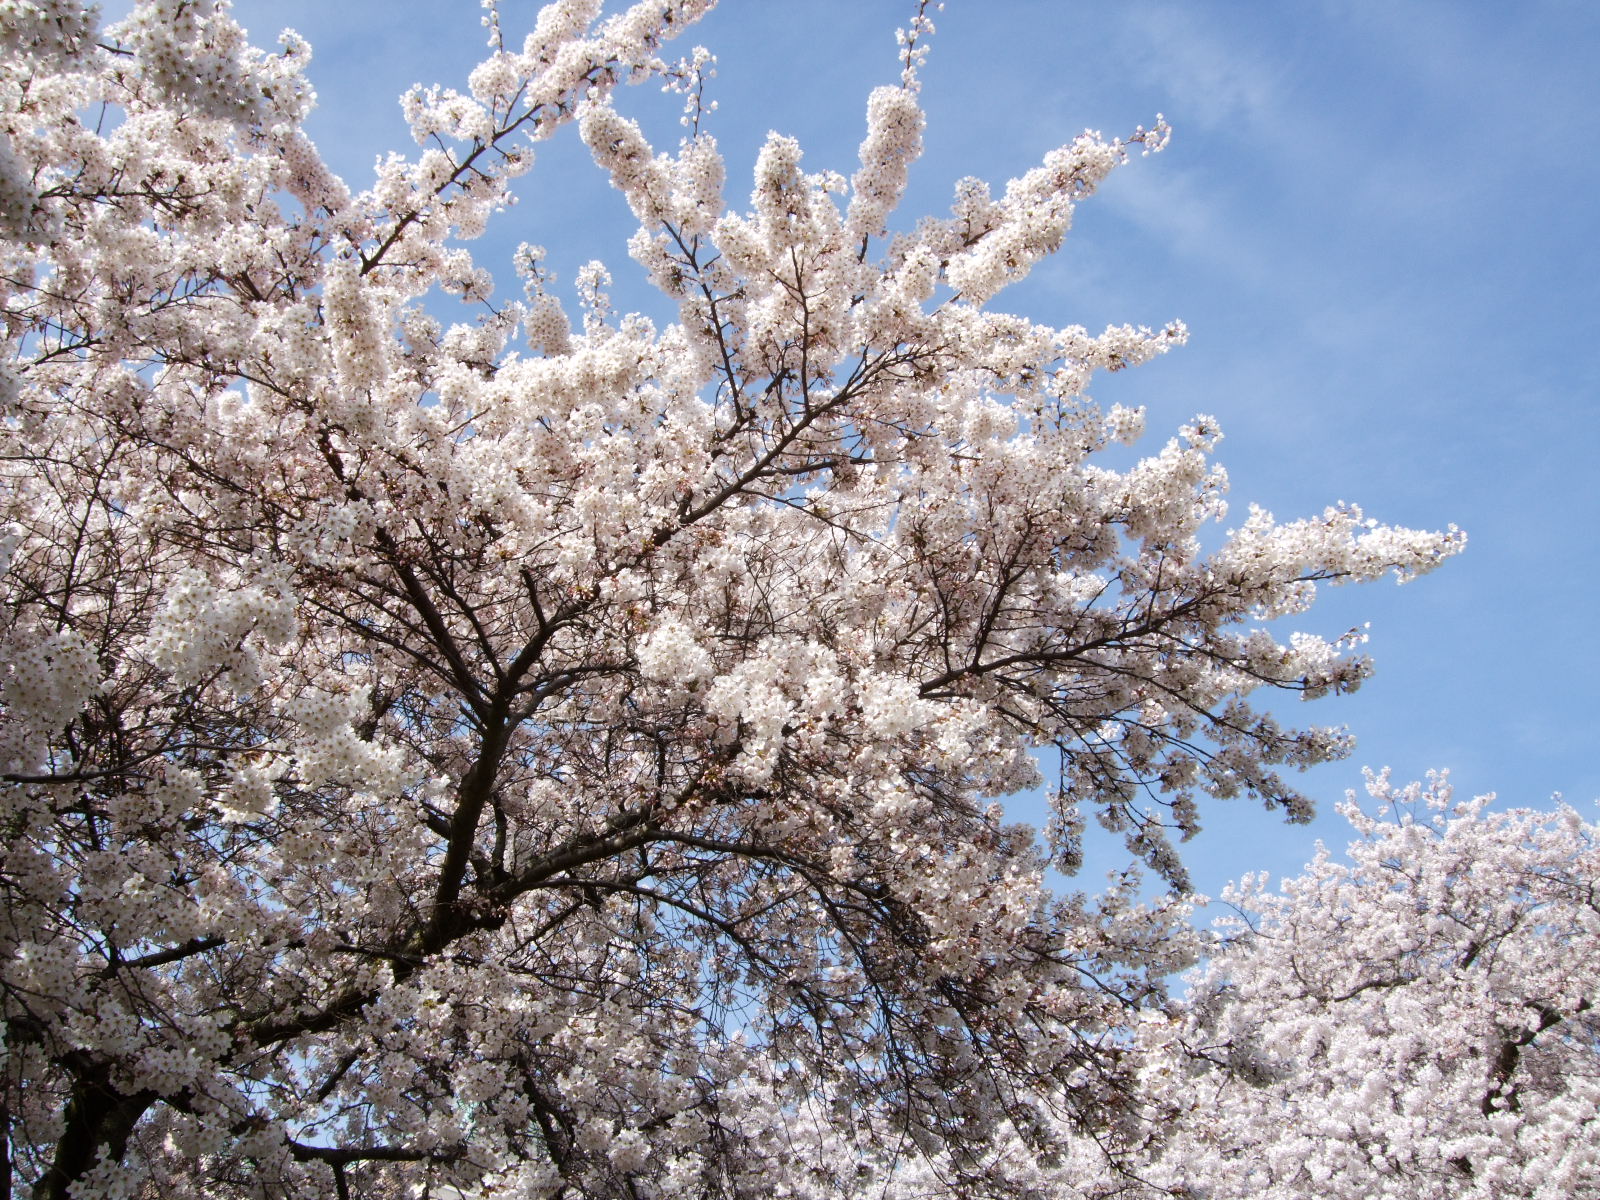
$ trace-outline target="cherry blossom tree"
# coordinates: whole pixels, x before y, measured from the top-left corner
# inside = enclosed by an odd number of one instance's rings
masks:
[[[1263,878],[1247,879],[1227,896],[1239,911],[1228,940],[1197,980],[1182,1021],[1145,1026],[1147,1095],[1170,1097],[1166,1150],[1143,1176],[1157,1194],[1233,1197],[1405,1198],[1409,1200],[1506,1197],[1555,1200],[1600,1193],[1600,898],[1600,829],[1566,806],[1550,812],[1488,810],[1492,796],[1457,804],[1444,777],[1401,789],[1379,775],[1369,782],[1378,813],[1348,803],[1343,810],[1360,836],[1343,862],[1323,852],[1305,874],[1269,891]]]
[[[1369,670],[1353,641],[1282,631],[1324,584],[1419,574],[1461,548],[1461,535],[1381,527],[1350,505],[1284,524],[1255,509],[1206,552],[1199,533],[1225,514],[1215,421],[1201,416],[1129,469],[1096,454],[1141,433],[1142,413],[1093,403],[1086,384],[1182,343],[1184,328],[1057,328],[993,309],[993,297],[1061,245],[1075,205],[1134,149],[1159,149],[1166,127],[1076,138],[1002,189],[963,179],[948,216],[909,222],[896,211],[923,129],[917,70],[933,27],[921,10],[903,38],[898,83],[872,91],[852,172],[808,171],[794,141],[774,134],[759,153],[747,209],[724,202],[725,166],[699,104],[706,56],[662,57],[711,0],[645,0],[606,16],[597,0],[557,0],[514,36],[490,10],[490,53],[461,90],[420,89],[402,98],[418,149],[390,157],[359,193],[331,173],[305,134],[307,46],[289,33],[275,54],[254,49],[215,0],[145,0],[113,27],[75,0],[0,2],[0,296],[5,320],[0,551],[0,931],[6,1186],[33,1197],[1021,1195],[1040,1171],[1099,1170],[1137,1140],[1128,1022],[1196,952],[1181,904],[1141,904],[1131,882],[1096,897],[1050,893],[1045,868],[1076,869],[1089,814],[1181,890],[1172,836],[1192,833],[1205,797],[1251,796],[1295,818],[1309,806],[1282,774],[1343,753],[1341,732],[1283,725],[1251,695],[1350,691]],[[469,250],[544,140],[571,123],[639,220],[628,249],[675,316],[613,314],[598,261],[564,299],[534,246],[520,252],[521,299],[507,299]],[[659,153],[613,101],[619,83],[663,79],[688,98],[689,136]],[[1006,824],[998,798],[1050,783],[1048,836]]]

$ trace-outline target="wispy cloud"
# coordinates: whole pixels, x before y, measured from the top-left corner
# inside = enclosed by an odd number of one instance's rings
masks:
[[[1203,172],[1166,162],[1150,164],[1135,163],[1112,177],[1097,200],[1154,237],[1171,252],[1221,270],[1250,284],[1263,284],[1272,277],[1258,240],[1248,237],[1236,214],[1228,215],[1216,192],[1215,180],[1208,180]]]
[[[1121,10],[1121,22],[1136,68],[1171,96],[1175,110],[1181,110],[1185,119],[1199,122],[1207,128],[1240,127],[1254,133],[1274,131],[1281,120],[1283,66],[1270,61],[1237,40],[1224,37],[1189,5],[1164,3]]]

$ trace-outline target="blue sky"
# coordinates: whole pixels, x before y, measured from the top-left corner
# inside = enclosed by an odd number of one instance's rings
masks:
[[[1588,143],[1600,116],[1600,6],[1585,0],[1301,0],[1287,4],[1226,0],[949,0],[924,73],[928,152],[915,169],[905,218],[946,210],[954,180],[971,173],[1002,183],[1087,127],[1118,135],[1164,112],[1176,131],[1165,154],[1133,161],[1080,209],[1068,246],[999,304],[1052,325],[1187,322],[1191,344],[1158,362],[1096,383],[1098,400],[1148,406],[1151,450],[1196,411],[1218,417],[1236,514],[1255,501],[1287,519],[1348,499],[1384,522],[1468,530],[1468,552],[1420,582],[1329,591],[1303,624],[1330,635],[1369,620],[1378,673],[1358,695],[1289,708],[1296,719],[1348,724],[1360,740],[1354,760],[1317,769],[1305,782],[1328,810],[1370,763],[1407,778],[1448,766],[1462,791],[1498,791],[1505,803],[1544,806],[1558,790],[1585,809],[1600,793],[1594,694],[1600,663],[1595,617],[1599,358],[1600,262],[1594,227],[1600,160]],[[730,196],[741,196],[756,149],[769,127],[800,138],[809,168],[852,169],[868,90],[897,77],[894,31],[913,11],[907,0],[726,0],[681,45],[704,44],[720,58],[712,126],[730,163]],[[234,12],[262,46],[290,25],[312,41],[319,103],[310,132],[353,188],[366,185],[378,154],[413,149],[393,100],[412,82],[463,87],[484,46],[475,3],[241,0]],[[630,301],[626,211],[569,131],[541,149],[518,206],[473,250],[510,290],[509,249],[524,240],[546,244],[561,279],[595,256],[612,266],[618,303]],[[1312,827],[1290,828],[1246,803],[1217,807],[1188,856],[1199,888],[1213,892],[1246,869],[1295,872],[1320,836],[1342,845],[1345,826],[1330,810]],[[675,139],[676,100],[647,87],[623,94],[623,107]],[[506,3],[507,34],[520,40],[538,5]]]

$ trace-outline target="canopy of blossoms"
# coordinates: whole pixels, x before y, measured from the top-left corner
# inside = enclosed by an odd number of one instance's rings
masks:
[[[711,0],[646,0],[606,16],[592,0],[557,0],[514,37],[491,12],[489,54],[461,90],[417,90],[403,99],[416,142],[358,192],[330,173],[305,133],[307,45],[256,50],[215,0],[143,0],[115,26],[74,0],[0,2],[0,473],[0,962],[9,1179],[31,1197],[676,1196],[1024,1195],[1041,1163],[1118,1164],[1142,1139],[1129,1021],[1197,951],[1182,905],[1050,892],[1046,865],[1075,869],[1090,814],[1178,889],[1186,879],[1169,835],[1190,833],[1207,798],[1247,795],[1296,817],[1309,806],[1283,774],[1344,752],[1340,731],[1285,726],[1252,696],[1348,692],[1369,670],[1354,644],[1288,631],[1324,584],[1419,574],[1460,549],[1461,535],[1382,527],[1348,504],[1285,523],[1252,509],[1206,553],[1198,534],[1226,512],[1215,421],[1200,416],[1124,470],[1096,455],[1142,433],[1142,413],[1095,405],[1086,384],[1182,343],[1184,328],[1059,328],[994,309],[995,297],[1063,243],[1074,209],[1129,152],[1161,147],[1167,127],[1075,139],[999,189],[963,179],[947,215],[912,222],[897,209],[924,127],[916,74],[932,25],[921,11],[903,38],[900,82],[870,93],[859,160],[843,174],[805,164],[796,142],[774,134],[731,204],[723,158],[696,105],[706,56],[663,57]],[[518,260],[523,298],[508,301],[469,250],[545,139],[571,124],[638,217],[629,252],[677,315],[664,323],[611,312],[599,263],[582,272],[569,308],[528,246]],[[690,136],[662,153],[613,102],[620,83],[673,80],[691,104]],[[1048,762],[1054,818],[1046,841],[1004,822],[997,798],[1042,784]]]

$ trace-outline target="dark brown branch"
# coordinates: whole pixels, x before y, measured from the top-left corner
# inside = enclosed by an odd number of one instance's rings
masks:
[[[158,1096],[148,1089],[124,1095],[111,1085],[108,1066],[77,1050],[60,1060],[74,1078],[64,1114],[63,1129],[51,1164],[40,1181],[37,1200],[69,1200],[73,1185],[99,1160],[120,1161],[134,1126]]]
[[[192,939],[174,947],[129,959],[121,959],[112,963],[102,970],[101,975],[110,975],[121,969],[154,967],[178,961],[227,944],[227,939],[215,936]]]
[[[318,1161],[338,1167],[350,1164],[368,1161],[401,1162],[416,1162],[425,1161],[439,1163],[455,1161],[465,1153],[465,1147],[456,1147],[446,1150],[382,1146],[362,1148],[358,1147],[327,1147],[311,1146],[291,1140],[287,1143],[291,1154],[297,1161]]]
[[[1587,1012],[1591,1006],[1589,999],[1579,1001],[1571,1014],[1565,1014],[1543,1002],[1529,1001],[1526,1006],[1532,1008],[1540,1018],[1535,1026],[1521,1030],[1516,1036],[1507,1036],[1501,1043],[1493,1064],[1490,1088],[1486,1091],[1480,1106],[1484,1115],[1488,1116],[1498,1111],[1518,1111],[1520,1107],[1519,1091],[1512,1079],[1519,1066],[1523,1050],[1534,1042],[1538,1036],[1569,1018]]]

